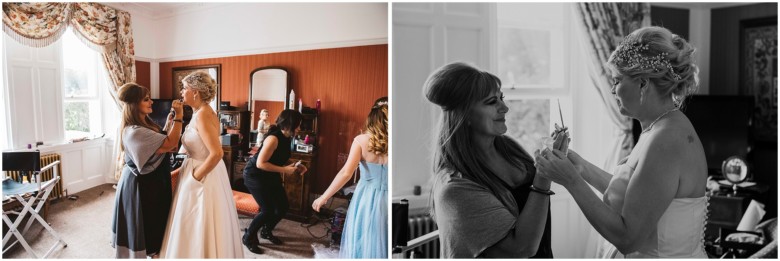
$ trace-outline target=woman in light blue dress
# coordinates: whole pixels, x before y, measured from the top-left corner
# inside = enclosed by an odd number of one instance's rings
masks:
[[[388,169],[387,160],[388,134],[388,109],[387,96],[377,100],[369,113],[364,133],[356,137],[353,141],[347,161],[324,194],[312,203],[313,210],[317,211],[339,190],[350,180],[356,168],[360,168],[360,179],[349,206],[341,243],[339,258],[387,258],[387,198]]]

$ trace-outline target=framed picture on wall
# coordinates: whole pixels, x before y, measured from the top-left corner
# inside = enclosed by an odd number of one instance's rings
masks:
[[[207,73],[216,81],[217,85],[217,89],[215,98],[210,103],[211,106],[216,112],[219,108],[218,104],[221,99],[221,64],[214,64],[212,65],[189,66],[185,67],[176,67],[172,68],[172,75],[173,99],[181,99],[181,91],[183,87],[182,79],[193,72],[202,71]]]
[[[777,69],[777,48],[778,36],[777,17],[743,20],[740,24],[740,95],[753,96],[755,104],[753,116],[754,137],[758,141],[777,141]]]

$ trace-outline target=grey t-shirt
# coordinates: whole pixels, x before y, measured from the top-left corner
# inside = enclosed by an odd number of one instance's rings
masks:
[[[515,226],[517,219],[488,189],[455,173],[440,173],[434,180],[434,188],[433,192],[435,213],[436,220],[440,234],[441,250],[442,258],[475,258],[488,248],[494,245],[508,235]]]
[[[131,168],[132,174],[139,175],[148,174],[157,168],[163,161],[165,154],[157,154],[155,153],[164,142],[166,135],[147,128],[136,125],[126,126],[123,135],[123,141],[126,161],[130,160],[136,165],[138,169]]]

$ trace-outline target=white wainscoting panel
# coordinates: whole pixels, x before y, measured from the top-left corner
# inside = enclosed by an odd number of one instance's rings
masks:
[[[429,74],[439,67],[451,62],[464,61],[485,69],[490,65],[489,48],[490,38],[489,11],[492,4],[476,3],[393,3],[393,100],[403,101],[403,106],[393,106],[392,111],[394,124],[403,128],[392,128],[392,137],[402,137],[393,140],[393,194],[404,195],[411,195],[415,186],[420,186],[424,189],[428,189],[432,170],[431,155],[432,155],[431,142],[434,126],[440,110],[425,99],[423,92],[423,85]]]
[[[9,121],[11,128],[11,148],[16,149],[24,149],[29,144],[36,144],[39,140],[47,144],[61,142],[64,138],[62,115],[61,90],[62,65],[61,40],[45,47],[39,48],[24,46],[3,33],[4,45],[3,51],[8,59],[4,73],[8,80],[3,83],[8,90],[8,95],[6,99],[9,103]]]
[[[35,112],[44,117],[36,117],[39,121],[37,125],[42,127],[39,128],[39,140],[46,141],[56,141],[64,139],[64,132],[61,130],[64,125],[62,111],[63,106],[61,96],[61,90],[59,86],[60,70],[55,68],[38,68],[39,76],[38,106]]]
[[[50,146],[40,147],[41,154],[56,153],[61,154],[63,188],[67,190],[68,194],[72,194],[106,183],[106,175],[108,168],[110,155],[105,154],[108,139],[97,139],[87,141],[75,143]]]
[[[26,144],[34,144],[36,137],[36,131],[35,118],[33,117],[34,105],[33,87],[34,85],[33,67],[9,61],[7,71],[10,73],[6,75],[8,78],[6,82],[11,86],[21,86],[17,88],[9,88],[7,100],[9,104],[11,135],[13,137],[11,145],[15,148],[25,148]]]

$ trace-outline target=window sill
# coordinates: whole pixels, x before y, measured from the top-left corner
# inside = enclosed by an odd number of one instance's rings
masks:
[[[52,144],[39,146],[36,148],[42,152],[52,152],[74,150],[79,149],[87,147],[92,147],[94,146],[107,144],[111,142],[108,138],[104,137],[100,137],[102,138],[97,138],[80,142],[70,143]]]

